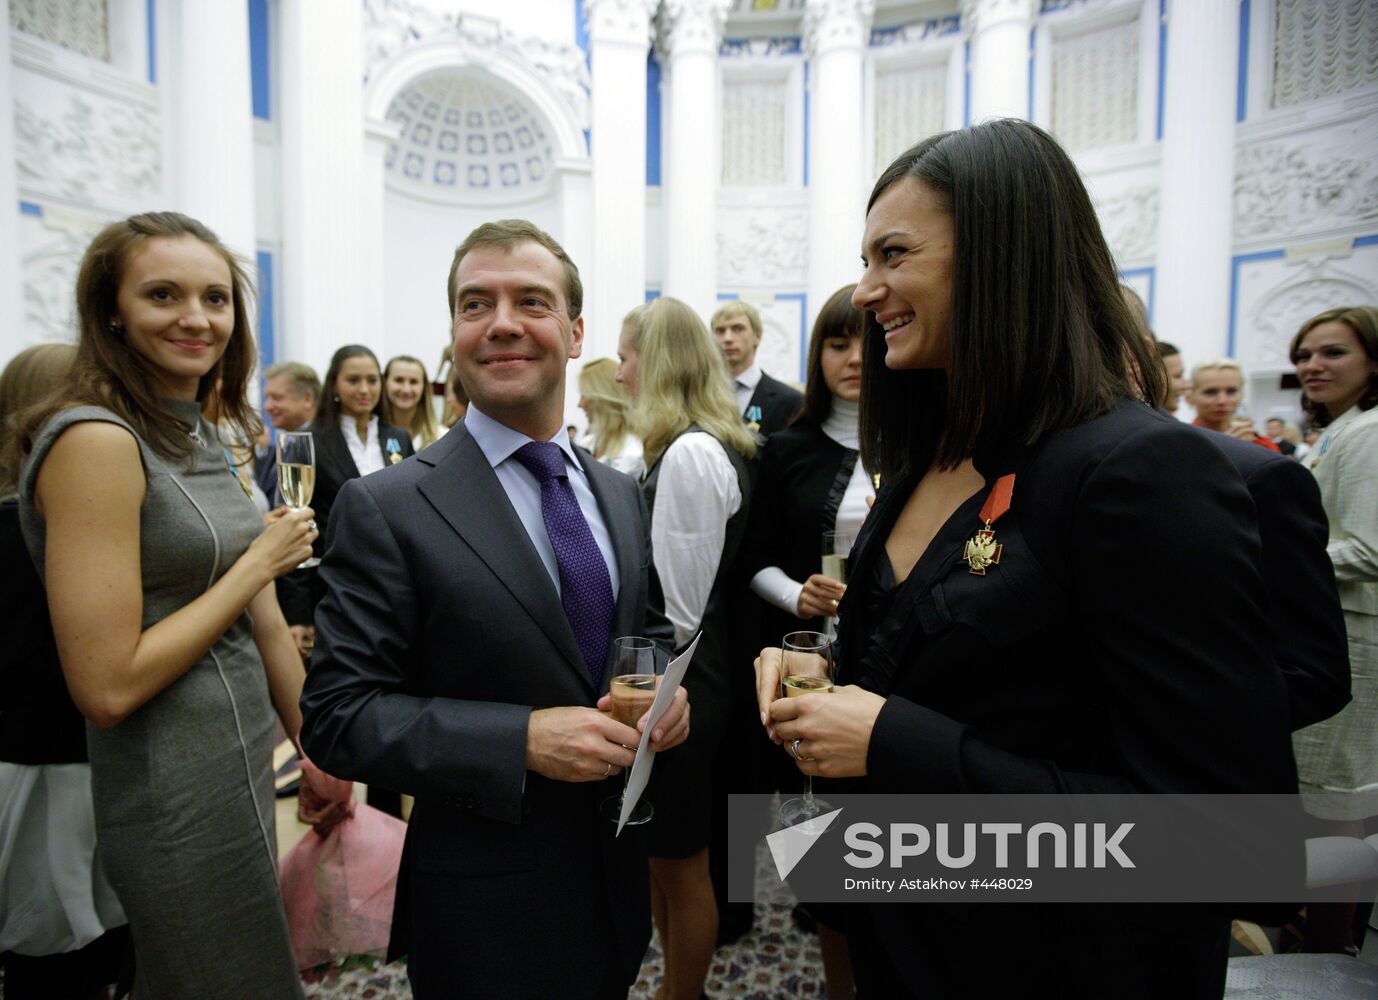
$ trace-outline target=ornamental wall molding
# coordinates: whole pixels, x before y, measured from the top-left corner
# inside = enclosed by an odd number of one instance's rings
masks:
[[[870,48],[891,51],[901,51],[926,45],[937,39],[958,37],[961,31],[961,21],[958,15],[944,17],[883,28],[872,28],[868,42]]]
[[[656,54],[665,62],[677,55],[692,53],[712,55],[717,53],[721,43],[727,14],[731,0],[662,0],[656,20],[657,33]]]
[[[803,42],[806,53],[812,58],[839,48],[861,49],[867,44],[871,19],[874,12],[876,0],[809,0],[803,17]]]
[[[1348,137],[1330,134],[1324,143],[1265,143],[1236,149],[1234,195],[1234,236],[1237,241],[1248,241],[1271,235],[1291,241],[1298,236],[1368,227],[1378,222],[1378,163],[1367,152],[1373,129],[1353,129]]]
[[[115,98],[127,103],[134,103],[153,109],[158,107],[157,89],[145,80],[131,75],[111,65],[84,57],[53,44],[16,31],[10,31],[11,60],[16,69],[30,72],[65,85],[76,87],[97,95]],[[24,92],[23,73],[16,73],[14,82],[16,90]]]
[[[38,235],[34,245],[23,253],[22,262],[24,307],[26,332],[36,332],[42,340],[72,343],[76,338],[75,305],[74,292],[78,268],[86,248],[95,234],[105,225],[105,220],[94,216],[45,205],[42,216],[37,221]]]
[[[1146,185],[1129,189],[1097,201],[1096,209],[1106,241],[1118,262],[1137,261],[1152,258],[1156,251],[1159,211],[1159,188],[1155,185]]]
[[[783,36],[779,37],[735,39],[725,39],[719,44],[718,55],[724,59],[748,59],[789,57],[800,56],[803,51],[801,38],[797,36]]]
[[[14,101],[16,164],[21,190],[31,194],[56,197],[96,206],[130,203],[145,205],[158,198],[162,190],[162,153],[159,142],[160,124],[158,113],[143,107],[123,104],[77,92],[69,92],[65,109],[59,113],[41,112],[22,99]]]
[[[717,230],[718,282],[720,287],[740,287],[763,286],[774,289],[791,286],[805,286],[808,278],[808,213],[805,207],[773,204],[761,198],[719,205]]]
[[[502,28],[496,20],[475,15],[456,13],[441,15],[410,0],[364,0],[364,82],[366,90],[376,84],[386,71],[411,50],[442,45],[461,50],[465,63],[483,65],[506,60],[520,74],[523,70],[552,90],[580,130],[589,128],[591,82],[584,53],[576,47],[552,43],[535,36],[519,36]],[[620,0],[589,0],[588,8],[600,8]],[[634,0],[644,8],[653,0]]]
[[[1296,331],[1305,320],[1338,304],[1378,301],[1378,284],[1338,267],[1332,258],[1307,258],[1299,264],[1299,273],[1291,275],[1257,298],[1247,311],[1247,321],[1242,327],[1240,351],[1242,361],[1252,369],[1290,371],[1294,368],[1287,354],[1288,346]]]

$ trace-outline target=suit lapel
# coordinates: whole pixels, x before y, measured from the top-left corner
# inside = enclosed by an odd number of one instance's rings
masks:
[[[337,480],[342,483],[355,478],[359,478],[359,471],[353,459],[343,435],[343,431],[338,429],[333,433],[321,433],[316,436],[317,447],[325,456],[338,473]],[[321,456],[318,454],[318,463]]]
[[[454,440],[452,447],[429,449],[422,461],[435,467],[418,482],[419,491],[496,577],[560,651],[569,665],[592,693],[592,682],[558,595],[543,564],[494,471],[477,444],[460,423],[445,436],[445,445]],[[430,451],[441,451],[432,457]]]

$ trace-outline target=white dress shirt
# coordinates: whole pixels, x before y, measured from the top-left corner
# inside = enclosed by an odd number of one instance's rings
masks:
[[[381,470],[385,465],[379,441],[379,420],[376,415],[370,418],[365,439],[361,439],[354,416],[341,414],[340,419],[343,436],[360,476],[364,476]]]
[[[725,542],[727,521],[741,506],[742,496],[734,467],[715,438],[701,431],[682,435],[671,444],[661,460],[652,515],[652,548],[655,566],[661,582],[667,615],[674,627],[676,646],[683,646],[697,633],[717,573]]]
[[[541,505],[541,487],[534,474],[512,455],[532,439],[489,417],[471,403],[462,423],[489,462],[559,594],[561,589],[557,559],[546,528]],[[571,487],[607,566],[615,601],[619,592],[620,577],[610,534],[584,471],[571,445],[566,428],[562,425],[549,440],[561,448]]]
[[[739,375],[733,378],[733,386],[738,413],[744,415],[752,397],[762,377],[762,369],[754,363]]]

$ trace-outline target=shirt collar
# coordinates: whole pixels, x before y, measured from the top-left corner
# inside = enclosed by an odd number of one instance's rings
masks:
[[[762,378],[763,373],[758,364],[753,363],[751,366],[733,379],[734,386],[739,385],[754,391]]]
[[[471,402],[463,421],[465,427],[494,469],[509,458],[520,448],[534,439],[501,423],[485,414]],[[572,463],[576,469],[583,470],[574,450],[566,429],[562,427],[548,440],[560,447],[568,463]]]

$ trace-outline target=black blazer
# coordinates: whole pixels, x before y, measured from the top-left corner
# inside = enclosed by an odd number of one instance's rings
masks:
[[[1203,428],[1195,428],[1224,452],[1244,480],[1256,507],[1261,545],[1260,572],[1268,592],[1269,610],[1275,641],[1275,660],[1287,686],[1293,732],[1333,716],[1350,701],[1350,675],[1346,631],[1333,566],[1326,548],[1330,531],[1315,476],[1296,461],[1255,444]]]
[[[795,580],[803,581],[821,569],[821,535],[835,529],[837,512],[855,468],[858,453],[832,440],[813,422],[800,422],[772,434],[760,451],[750,523],[740,559],[746,582],[764,567],[777,566]],[[769,605],[762,645],[778,645],[784,631],[815,627],[819,620],[801,620]]]
[[[1291,793],[1296,787],[1285,687],[1274,663],[1254,506],[1246,487],[1219,449],[1197,431],[1127,399],[1099,418],[1002,455],[977,455],[976,466],[988,482],[1016,472],[1012,508],[994,525],[1003,558],[986,576],[972,575],[961,557],[988,491],[984,488],[955,511],[881,614],[873,606],[886,540],[918,478],[911,475],[882,490],[853,551],[850,587],[841,607],[842,679],[888,695],[870,737],[866,790],[910,793],[1207,792]],[[1027,992],[1043,982],[1063,996],[1102,995],[1109,981],[1122,996],[1220,996],[1229,919],[1214,909],[1113,906],[1012,907],[998,904],[870,907],[874,931],[911,990],[934,996]],[[989,961],[990,941],[1011,946],[998,963]]]
[[[360,475],[338,422],[327,421],[325,425],[309,427],[313,434],[316,464],[316,481],[311,504],[320,533],[313,547],[314,555],[319,558],[324,552],[329,522],[335,499],[344,484]],[[294,571],[278,579],[277,592],[288,625],[312,625],[315,608],[321,597],[318,574],[312,569]],[[380,418],[378,440],[386,468],[415,454],[410,437],[405,430],[382,423]]]
[[[787,426],[799,412],[803,404],[803,395],[788,385],[762,372],[762,376],[756,387],[743,415],[745,420],[752,407],[760,407],[761,415],[757,420],[759,433],[767,437]]]
[[[302,698],[305,750],[328,772],[416,795],[399,876],[391,952],[411,954],[410,974],[418,996],[521,997],[590,997],[610,988],[605,969],[633,981],[650,935],[647,870],[638,827],[613,838],[614,825],[598,816],[599,802],[620,790],[622,778],[580,784],[553,781],[525,769],[527,720],[532,708],[593,704],[603,691],[595,691],[555,588],[495,474],[462,423],[418,456],[377,474],[346,482],[335,501],[327,553],[319,572],[326,592],[316,614],[317,646]],[[642,635],[671,643],[650,561],[649,522],[640,490],[632,479],[578,452],[614,543],[620,583],[611,635]]]

